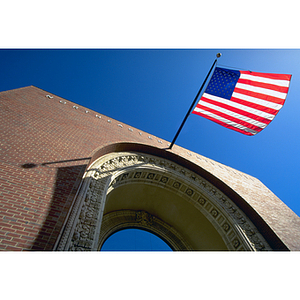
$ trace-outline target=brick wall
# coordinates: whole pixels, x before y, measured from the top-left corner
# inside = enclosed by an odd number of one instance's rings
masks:
[[[32,86],[0,93],[1,107],[0,113],[1,131],[0,186],[0,250],[52,250],[71,204],[80,180],[94,150],[102,145],[123,141],[145,143],[156,146],[167,147],[167,143],[141,131],[122,123],[85,108],[35,87]],[[46,97],[47,94],[54,98]]]

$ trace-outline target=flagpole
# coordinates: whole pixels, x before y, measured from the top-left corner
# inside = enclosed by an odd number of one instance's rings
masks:
[[[169,149],[173,149],[172,148],[176,140],[184,125],[195,104],[206,82],[217,61],[218,58],[221,57],[221,53],[217,53],[217,57],[214,62],[205,79],[196,96],[190,108],[185,117],[176,134],[174,138],[169,147]]]

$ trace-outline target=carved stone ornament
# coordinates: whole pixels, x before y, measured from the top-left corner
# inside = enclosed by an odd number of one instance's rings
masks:
[[[152,222],[153,217],[151,215],[144,211],[140,211],[136,213],[136,220],[137,222],[142,224],[144,225],[148,225],[148,226],[152,225],[153,221]]]
[[[165,159],[142,153],[121,152],[123,153],[112,153],[101,157],[93,163],[85,173],[68,218],[57,245],[56,250],[87,251],[97,250],[106,196],[110,189],[132,181],[136,182],[140,180],[152,185],[162,186],[178,194],[188,201],[192,202],[197,209],[209,220],[222,237],[229,250],[272,250],[268,244],[248,217],[224,194],[209,182],[197,174],[175,163]],[[147,212],[141,211],[136,213],[135,222],[151,226],[152,218]]]
[[[98,244],[99,251],[105,241],[112,233],[125,228],[135,228],[147,230],[158,236],[168,244],[174,251],[178,250],[185,251],[189,251],[194,250],[185,239],[171,226],[159,218],[152,215],[146,211],[120,210],[109,212],[108,214],[107,212],[103,217],[99,241]]]

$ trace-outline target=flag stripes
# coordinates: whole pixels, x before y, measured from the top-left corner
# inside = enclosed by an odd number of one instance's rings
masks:
[[[274,118],[285,102],[291,78],[291,75],[283,74],[262,73],[246,71],[236,71],[220,68],[216,68],[209,84],[205,92],[196,106],[193,113],[199,115],[215,122],[225,127],[229,128],[247,135],[255,135],[267,126]],[[228,90],[232,90],[232,86],[234,86],[232,94],[228,96]]]
[[[236,85],[236,88],[241,90],[250,92],[250,95],[252,91],[254,95],[256,95],[261,94],[262,96],[260,97],[268,96],[275,97],[273,98],[285,99],[286,93],[284,93],[274,90],[255,86],[247,84],[243,84],[238,82]]]
[[[235,110],[230,110],[214,105],[206,103],[206,105],[204,106],[198,106],[197,109],[202,109],[219,116],[226,118],[226,117],[231,121],[236,122],[234,123],[239,123],[250,128],[258,131],[259,130],[266,127],[267,123],[263,123],[249,117],[251,116],[246,116],[233,111]]]
[[[256,131],[241,125],[237,123],[231,122],[226,118],[223,118],[219,116],[209,112],[205,110],[198,109],[197,114],[203,117],[213,121],[223,126],[228,128],[239,132],[248,135],[253,135],[257,133]]]
[[[258,111],[262,111],[273,115],[274,114],[282,107],[282,105],[266,101],[238,93],[234,93],[231,98],[232,104],[230,105],[234,105],[234,103],[238,103],[247,107],[252,107],[253,109],[257,109]]]
[[[263,122],[268,124],[272,119],[273,115],[269,113],[263,112],[254,108],[253,108],[233,102],[229,100],[224,99],[220,99],[220,101],[215,101],[208,98],[205,98],[205,102],[202,103],[196,106],[199,108],[202,107],[202,109],[205,109],[204,106],[209,107],[208,104],[212,104],[215,105],[216,110],[218,106],[219,107],[229,110],[227,111],[232,111],[241,115],[247,116],[258,121]]]
[[[278,86],[271,84],[258,82],[252,81],[251,85],[254,86],[258,87],[265,88],[272,90],[279,91],[285,93],[289,92],[288,91],[288,87],[282,86]],[[248,80],[242,79],[242,77],[240,77],[239,82],[242,84],[248,84],[251,82]]]

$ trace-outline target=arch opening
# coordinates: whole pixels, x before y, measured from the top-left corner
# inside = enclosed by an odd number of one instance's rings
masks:
[[[156,235],[146,230],[141,229],[137,228],[127,228],[118,231],[109,236],[104,242],[100,250],[101,251],[172,251],[171,247],[164,241]]]

